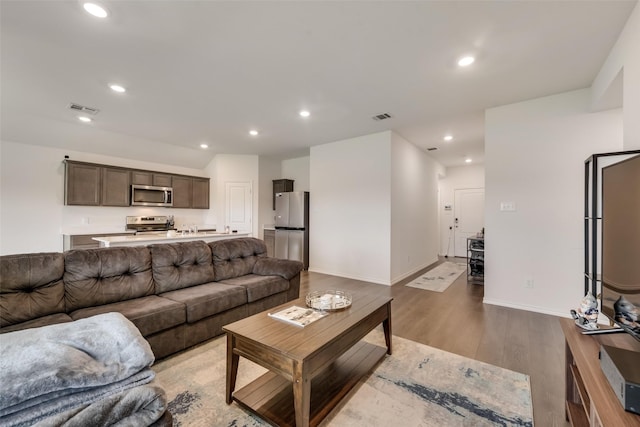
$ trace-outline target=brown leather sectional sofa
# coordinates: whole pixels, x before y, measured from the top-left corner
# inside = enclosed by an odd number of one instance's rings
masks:
[[[299,297],[301,262],[268,258],[264,241],[253,238],[238,238],[207,243],[200,241],[133,247],[120,247],[70,251],[62,253],[40,253],[0,256],[0,333],[71,321],[113,311],[119,312],[133,322],[150,344],[157,360],[221,334],[224,325]]]

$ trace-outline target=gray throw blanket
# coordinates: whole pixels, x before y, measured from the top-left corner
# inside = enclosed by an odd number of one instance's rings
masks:
[[[166,399],[162,389],[150,383],[155,375],[149,368],[155,359],[149,345],[134,325],[119,313],[108,313],[73,322],[8,333],[0,335],[0,426],[13,426],[30,425],[40,422],[47,425],[106,425],[124,421],[123,425],[149,425],[161,416],[166,408]]]

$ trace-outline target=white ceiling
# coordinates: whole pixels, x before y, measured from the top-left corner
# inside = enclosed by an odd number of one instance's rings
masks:
[[[310,146],[391,129],[421,148],[439,147],[430,153],[446,166],[461,165],[467,155],[482,163],[485,108],[590,86],[637,1],[376,1],[289,2],[149,1],[100,1],[111,13],[104,21],[86,14],[78,1],[1,1],[1,138],[5,141],[21,142],[202,169],[216,153],[293,157],[307,152]],[[83,125],[67,107],[70,101],[101,110],[92,123]],[[462,70],[455,63],[463,54],[476,54],[476,63]],[[111,92],[106,84],[117,81],[129,90],[124,95]],[[376,123],[371,116],[388,111],[394,118]],[[306,120],[297,115],[303,107],[312,113]],[[455,137],[449,144],[441,139],[447,132]],[[257,138],[247,134],[253,127],[261,132]],[[203,141],[210,145],[206,151],[198,147]]]

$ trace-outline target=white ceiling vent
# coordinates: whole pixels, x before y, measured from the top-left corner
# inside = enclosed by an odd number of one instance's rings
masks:
[[[79,104],[74,103],[70,103],[68,107],[69,109],[87,114],[93,115],[97,115],[99,112],[99,110],[95,108],[83,106]]]
[[[392,118],[392,116],[388,113],[382,113],[372,117],[373,120],[378,121],[384,120]]]

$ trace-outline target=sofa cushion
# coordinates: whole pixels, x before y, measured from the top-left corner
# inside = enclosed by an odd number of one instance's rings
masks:
[[[137,298],[154,294],[153,276],[151,270],[151,257],[148,247],[118,247],[109,248],[78,250],[72,250],[65,253],[65,271],[64,276],[66,305],[68,313],[81,308],[98,306]]]
[[[249,303],[260,300],[260,299],[282,292],[287,291],[289,287],[289,281],[279,276],[265,276],[250,274],[244,276],[228,279],[219,283],[245,287],[247,294],[247,299]]]
[[[261,257],[266,257],[266,246],[263,241],[255,238],[238,238],[211,242],[209,244],[212,254],[215,273],[215,280],[219,281],[246,275],[252,273],[256,262]]]
[[[193,323],[204,318],[218,314],[230,309],[247,303],[247,293],[244,287],[238,286],[232,286],[213,282],[205,284],[177,290],[161,294],[158,296],[182,303],[186,306],[186,314],[187,322]]]
[[[119,312],[132,322],[139,330],[144,337],[154,333],[179,325],[186,322],[185,305],[168,299],[159,297],[154,295],[129,300],[115,303],[80,309],[69,314],[75,320],[109,312]]]
[[[12,332],[21,330],[41,327],[50,325],[71,322],[74,320],[66,313],[57,313],[53,314],[44,316],[35,319],[20,323],[5,327],[0,329],[0,333]]]
[[[65,312],[64,287],[62,278],[64,273],[64,256],[60,253],[36,253],[32,254],[7,255],[0,257],[0,327],[17,324],[51,314]]]
[[[166,244],[155,244],[150,246],[152,257],[153,276],[156,284],[156,293],[159,294],[179,289],[214,281],[214,275],[210,249],[204,241],[195,241]]]

